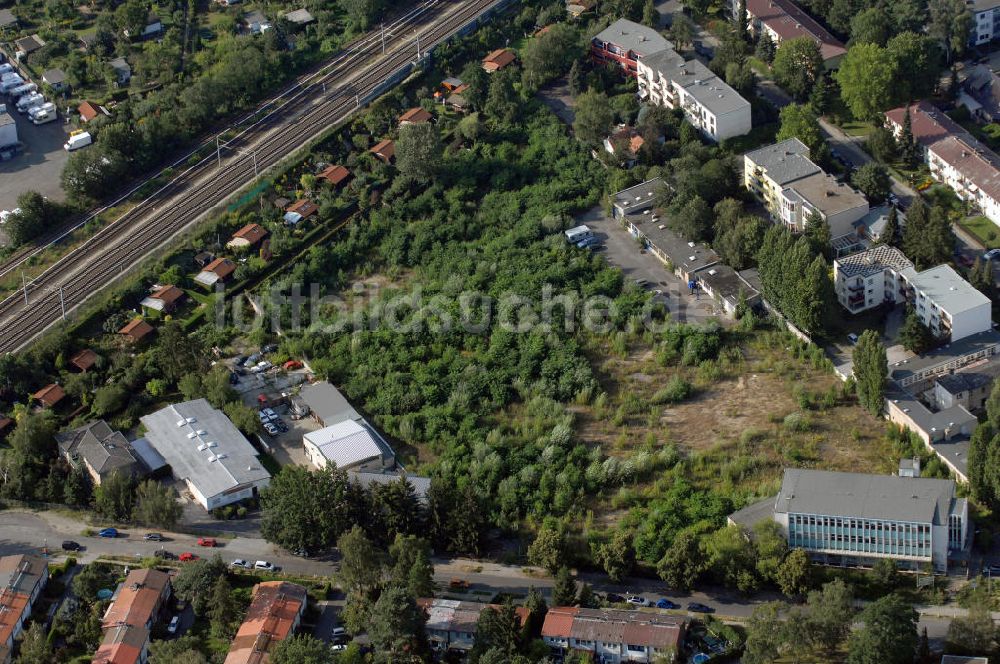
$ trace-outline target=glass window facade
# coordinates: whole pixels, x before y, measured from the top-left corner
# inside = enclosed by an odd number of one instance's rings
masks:
[[[797,514],[788,514],[789,546],[820,551],[883,555],[900,557],[932,559],[932,537],[931,524],[873,520],[858,518]]]

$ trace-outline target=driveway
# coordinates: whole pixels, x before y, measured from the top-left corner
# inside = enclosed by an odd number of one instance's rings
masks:
[[[41,125],[33,125],[25,115],[18,112],[12,106],[8,106],[11,115],[14,119],[23,149],[11,160],[0,163],[0,210],[11,210],[15,208],[17,196],[27,191],[36,191],[48,198],[60,202],[66,200],[61,185],[61,173],[69,155],[63,148],[70,126],[63,123],[63,118]]]
[[[608,263],[620,269],[628,280],[646,280],[648,289],[662,291],[657,296],[665,305],[674,321],[696,323],[723,316],[723,312],[719,311],[711,297],[697,290],[694,295],[690,294],[686,284],[669,270],[658,258],[642,249],[636,239],[619,223],[607,217],[601,207],[597,206],[578,216],[575,221],[580,224],[586,224],[602,242],[604,247],[602,252]]]

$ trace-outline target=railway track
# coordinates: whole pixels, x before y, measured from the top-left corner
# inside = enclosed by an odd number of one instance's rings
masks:
[[[359,107],[359,102],[376,93],[391,76],[503,0],[426,0],[380,30],[360,40],[272,110],[217,147],[228,155],[219,162],[215,153],[189,167],[123,217],[107,226],[32,281],[25,292],[18,292],[0,303],[0,353],[23,349],[31,340],[124,272],[202,218],[207,212],[256,178],[256,174],[276,164],[331,125],[342,121]]]

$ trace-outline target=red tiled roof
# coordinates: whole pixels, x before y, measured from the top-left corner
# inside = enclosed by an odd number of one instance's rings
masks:
[[[165,305],[170,306],[184,296],[184,291],[181,289],[173,285],[167,285],[161,287],[151,294],[150,298],[158,299],[164,302]]]
[[[234,239],[241,239],[247,241],[251,246],[256,244],[265,237],[269,232],[257,223],[250,223],[240,229],[233,234]]]
[[[394,158],[395,148],[394,140],[389,139],[385,139],[376,144],[374,147],[370,149],[370,152],[381,158],[386,162],[390,161]]]
[[[102,626],[106,629],[121,624],[145,627],[152,621],[159,609],[162,600],[166,597],[170,583],[168,575],[158,570],[150,569],[137,569],[129,572],[115,600],[108,608],[102,620]]]
[[[88,122],[96,117],[100,114],[96,107],[88,101],[83,101],[78,107],[78,112],[80,115],[83,122]]]
[[[579,612],[579,608],[575,607],[552,607],[547,613],[542,628],[541,635],[556,638],[569,638],[571,631],[574,618]]]
[[[909,107],[911,122],[911,131],[915,140],[923,145],[928,146],[951,135],[967,135],[968,132],[935,106],[927,101],[919,101]],[[886,112],[885,115],[890,122],[901,130],[905,121],[906,107],[900,107]]]
[[[330,165],[321,172],[318,177],[326,180],[336,187],[351,176],[350,171],[345,167],[341,165]]]
[[[98,356],[92,349],[83,349],[74,355],[70,360],[69,363],[82,371],[86,371],[93,367],[96,362]]]
[[[824,61],[840,56],[846,53],[843,43],[832,35],[827,30],[800,8],[789,0],[746,0],[746,9],[750,14],[773,30],[783,40],[809,36],[819,47]]]
[[[316,213],[318,209],[315,203],[307,199],[300,199],[286,208],[286,212],[294,212],[299,214],[304,219]]]
[[[153,327],[141,318],[135,318],[119,330],[119,334],[126,335],[137,341],[142,339],[153,332]]]
[[[427,122],[434,118],[432,114],[424,109],[419,107],[415,107],[405,112],[399,119],[400,124],[409,123],[415,124]]]
[[[236,267],[232,261],[225,257],[221,257],[214,260],[203,268],[202,272],[213,272],[221,279],[225,279],[235,271]]]
[[[261,583],[254,587],[253,597],[245,619],[238,630],[225,660],[224,664],[263,664],[270,660],[270,650],[279,642],[291,635],[304,608],[307,597],[307,590],[301,586],[286,582],[272,581]]]
[[[6,432],[6,430],[14,425],[14,420],[9,417],[0,417],[0,433]]]
[[[54,383],[46,386],[32,395],[34,399],[40,402],[47,407],[51,407],[55,405],[64,398],[66,394],[62,387]]]
[[[509,49],[501,48],[492,52],[485,57],[482,62],[483,68],[489,71],[497,71],[511,64],[516,58],[515,52]]]

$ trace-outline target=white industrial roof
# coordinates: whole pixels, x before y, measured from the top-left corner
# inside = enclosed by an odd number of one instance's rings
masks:
[[[393,453],[371,428],[354,420],[348,419],[333,425],[305,434],[304,439],[315,445],[325,457],[339,468],[349,468],[362,462],[381,456],[388,456]]]
[[[269,479],[270,475],[260,462],[256,451],[225,414],[214,408],[204,398],[168,406],[140,419],[147,430],[146,439],[171,467],[174,476],[188,481],[204,496],[208,498],[239,487],[251,485]]]

